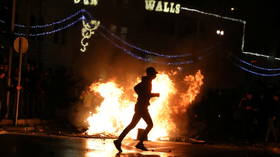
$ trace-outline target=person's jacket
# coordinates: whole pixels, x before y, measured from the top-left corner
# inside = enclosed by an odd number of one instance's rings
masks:
[[[143,76],[141,82],[137,84],[134,88],[134,89],[138,96],[135,110],[140,109],[147,109],[147,108],[150,104],[149,99],[150,101],[150,98],[155,96],[152,92],[151,94],[152,86],[152,80],[147,77],[148,76]]]

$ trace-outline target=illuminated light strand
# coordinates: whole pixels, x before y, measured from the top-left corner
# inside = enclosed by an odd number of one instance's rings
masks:
[[[101,32],[99,31],[97,32],[101,35],[112,44],[116,47],[120,49],[126,53],[139,60],[142,60],[146,62],[150,62],[163,64],[172,65],[174,64],[175,65],[185,64],[183,63],[188,64],[192,63],[192,61],[180,62],[174,62],[176,63],[169,62],[165,63],[167,62],[161,62],[152,60],[151,58],[147,58],[141,57],[137,55],[136,55],[131,51],[123,47],[116,43],[111,39]]]
[[[202,11],[195,9],[185,7],[181,7],[182,10],[190,11],[191,12],[195,12],[201,14],[212,16],[214,17],[223,19],[232,21],[237,22],[239,22],[243,24],[242,41],[241,48],[241,52],[245,54],[251,55],[258,56],[280,60],[279,58],[275,58],[272,56],[268,56],[256,53],[249,52],[245,52],[244,50],[245,42],[245,34],[246,22],[245,20],[237,19],[229,17],[223,16],[216,14]]]
[[[80,14],[81,13],[85,13],[85,15],[89,16],[89,19],[94,19],[90,13],[84,9],[82,9],[73,14],[61,20],[48,24],[40,25],[28,26],[20,24],[15,24],[16,27],[25,28],[43,28],[50,27],[55,25],[60,24],[67,21]],[[5,21],[1,20],[0,20],[2,23],[6,23]],[[85,17],[83,18],[86,20],[88,20]],[[83,14],[82,16],[84,16]]]
[[[68,28],[72,26],[78,22],[82,20],[86,20],[85,16],[82,16],[77,20],[61,28],[59,28],[55,30],[47,32],[33,34],[15,33],[15,35],[22,36],[37,36],[48,35],[62,30]],[[37,28],[41,27],[41,28],[46,27],[53,26],[51,25],[59,24],[68,20],[78,15],[78,13],[83,12],[87,14],[92,20],[93,18],[90,13],[83,9],[82,9],[69,17],[59,21],[55,22],[51,24],[42,25],[32,26],[29,27],[33,28]],[[147,62],[149,62],[152,60],[137,56],[130,51],[119,46],[115,44],[113,44],[119,48],[123,49],[125,52],[139,59],[143,60]],[[194,62],[192,60],[188,60],[188,61],[175,62],[171,62],[165,63],[163,64],[173,65],[190,64]],[[201,56],[197,58],[200,60],[201,60],[205,57]],[[21,27],[25,27],[27,26],[17,24],[18,27],[23,26]],[[152,62],[160,63],[162,64],[163,62],[154,61]],[[113,42],[112,40],[109,41]]]
[[[19,24],[14,25],[17,27],[24,28],[42,28],[51,27],[51,26],[60,24],[69,20],[83,12],[84,13],[90,17],[90,19],[94,19],[89,12],[84,9],[81,9],[75,13],[59,21],[54,22],[50,24],[41,25],[27,26]],[[118,39],[125,44],[138,50],[143,52],[147,54],[164,57],[169,58],[173,58],[186,57],[192,55],[192,54],[174,55],[166,55],[153,52],[143,49],[140,48],[131,44],[130,44],[114,34],[110,32],[103,26],[102,27],[103,29],[107,31],[114,37]],[[21,33],[16,32],[15,35],[20,36],[32,36],[30,37],[39,36],[48,35],[62,30],[72,26],[78,22],[78,21],[83,20],[83,21],[87,19],[83,16],[82,17],[68,25],[61,28],[59,28],[55,30],[47,32],[33,34],[29,34]],[[83,52],[85,51],[85,47],[89,45],[87,43],[83,43],[84,37],[81,42],[81,43],[83,47],[81,50]],[[2,21],[0,21],[4,23],[6,22]]]
[[[252,55],[260,57],[265,57],[263,58],[271,59],[280,60],[280,58],[275,57],[261,54],[249,52],[242,52],[245,54]]]
[[[149,59],[135,55],[134,53],[127,49],[114,42],[113,40],[108,37],[103,33],[99,31],[97,31],[98,33],[111,43],[116,47],[123,50],[126,53],[137,59],[142,60],[146,62],[151,62],[160,64],[175,65],[191,64],[195,62],[193,60],[189,60],[174,62],[165,62],[157,61],[150,59]],[[212,53],[214,52],[210,53],[204,56],[198,56],[198,60],[201,60],[211,55],[212,54],[214,54]],[[208,51],[214,48],[214,46],[209,48],[208,48],[203,51],[203,52]]]
[[[54,22],[50,24],[41,25],[29,26],[22,25],[18,24],[16,24],[16,27],[27,28],[43,28],[53,26],[53,25],[60,24],[67,21],[81,13],[85,13],[89,18],[90,19],[94,19],[90,13],[84,9],[81,9],[75,13],[59,21]],[[262,55],[255,53],[249,53],[243,52],[244,47],[245,43],[245,24],[243,20],[239,20],[231,18],[226,18],[219,15],[214,14],[210,13],[208,13],[194,9],[190,9],[185,7],[181,7],[181,9],[189,11],[191,11],[208,15],[212,15],[213,16],[227,19],[235,21],[243,22],[244,24],[243,30],[242,45],[241,49],[243,53],[258,56],[262,56]],[[153,54],[150,51],[142,49],[143,52],[145,53],[149,53]],[[142,48],[137,47],[133,45],[131,45],[140,50]],[[58,32],[58,30],[64,30],[62,29],[58,29],[54,32]],[[5,21],[1,20],[0,21],[3,23],[5,23]],[[51,33],[46,33],[46,35],[50,34]],[[42,34],[37,34],[40,35],[44,35]],[[276,59],[280,60],[277,58],[276,58]],[[32,35],[35,36],[37,35]],[[86,17],[85,19],[87,19]],[[19,34],[18,32],[17,34]],[[168,56],[167,57],[168,59]]]
[[[229,17],[223,16],[217,14],[206,12],[201,11],[196,9],[193,9],[185,7],[181,7],[182,10],[185,10],[198,13],[206,15],[213,16],[219,18],[221,18],[227,20],[238,22],[245,24],[246,24],[246,21],[245,20],[237,19]]]
[[[146,62],[151,62],[160,64],[175,65],[190,64],[194,62],[192,60],[177,62],[165,62],[155,61],[149,58],[146,58],[138,56],[133,53],[129,50],[121,46],[113,41],[108,37],[106,35],[99,31],[96,31],[107,40],[116,47],[123,50],[126,53],[135,58],[139,60],[142,60]]]
[[[199,61],[200,60],[204,60],[203,59],[208,57],[213,54],[214,54],[214,52],[210,52],[210,53],[205,54],[207,55],[202,56],[198,56]],[[206,52],[210,50],[215,48],[215,46],[211,47],[210,47],[200,52]]]
[[[241,52],[244,53],[245,39],[245,30],[246,24],[243,25],[242,39],[241,48]]]
[[[73,14],[61,20],[48,24],[40,25],[28,26],[19,24],[15,24],[16,27],[25,28],[35,28],[33,29],[40,28],[44,28],[49,27],[63,23],[73,18],[81,13],[86,12],[88,12],[84,9],[82,9]]]
[[[125,50],[123,51],[127,51],[132,52],[126,49],[127,48],[122,47],[116,43],[111,39],[108,37],[103,33],[98,30],[96,31],[99,32],[102,36],[108,40],[115,46],[119,48]],[[166,64],[173,65],[188,64],[194,63],[193,62],[192,60],[188,60],[188,61],[175,62],[171,62],[167,63],[165,61]],[[212,52],[208,53],[209,54],[203,56],[199,56],[197,57],[199,61],[200,60],[201,60],[213,54],[215,52]],[[214,46],[206,48],[199,53],[210,51],[208,50],[210,50],[216,47],[216,45],[214,45]],[[160,62],[154,61],[156,63],[162,63],[164,62]],[[140,59],[137,57],[136,57],[136,58]],[[133,55],[135,55],[134,53]]]
[[[245,29],[246,21],[243,20],[226,17],[217,14],[209,13],[205,12],[194,9],[187,8],[185,7],[181,7],[181,9],[189,11],[196,12],[202,14],[213,16],[219,18],[227,19],[228,20],[240,22],[244,24],[243,30],[242,43],[241,49],[244,54],[257,56],[274,59],[279,60],[280,60],[280,58],[276,58],[271,56],[264,55],[256,53],[249,52],[245,52],[244,50],[245,40]],[[29,26],[22,25],[18,24],[14,25],[17,27],[26,28],[43,28],[52,26],[58,24],[60,24],[67,21],[81,13],[85,13],[88,17],[89,15],[89,19],[94,19],[90,13],[84,9],[81,9],[75,13],[59,21],[54,22],[50,24],[41,25]],[[66,28],[65,27],[64,28],[57,29],[53,31],[49,32],[34,34],[28,35],[31,36],[39,36],[51,34],[62,30]],[[20,33],[15,33],[16,35],[20,35],[27,36],[26,34]],[[1,20],[0,21],[2,23],[6,23],[5,21]],[[150,52],[147,50],[142,50],[142,51],[146,52]],[[67,28],[71,26],[67,25],[66,27]],[[88,18],[83,17],[86,19]],[[139,49],[141,49],[140,47]]]
[[[234,65],[245,71],[258,76],[271,77],[273,77],[280,76],[280,73],[270,74],[261,73],[252,71],[242,66],[235,63],[233,63]]]
[[[17,33],[19,32],[14,33],[15,35],[20,36],[31,36],[29,37],[42,36],[52,34],[68,28],[76,24],[80,21],[84,20],[84,17],[80,17],[79,19],[67,25],[60,28],[56,29],[55,30],[46,32],[38,33],[31,34],[27,33]]]
[[[95,19],[89,12],[84,9],[83,8],[83,12],[88,16],[89,16],[90,21],[91,20],[95,20]]]
[[[107,37],[106,35],[99,31],[97,31],[100,35],[110,42],[112,43],[110,44],[112,44],[116,47],[123,50],[124,52],[139,60],[142,60],[146,62],[150,62],[151,60],[150,59],[138,56],[131,52],[130,50],[126,49],[123,47],[117,44]]]
[[[103,29],[107,32],[112,36],[119,41],[120,41],[124,44],[130,47],[140,51],[147,54],[156,56],[170,58],[174,58],[187,57],[193,55],[189,53],[185,54],[181,54],[167,55],[154,52],[144,49],[141,48],[131,44],[126,41],[122,39],[118,36],[113,33],[103,26],[101,26],[99,27]]]
[[[237,63],[234,61],[230,59],[230,62],[234,65],[242,70],[251,74],[253,74],[257,76],[268,77],[275,77],[280,76],[280,73],[270,73],[272,74],[267,73],[263,73],[250,70],[249,69],[242,66],[238,63]],[[235,58],[237,58],[236,56]],[[262,70],[261,68],[260,70]]]
[[[16,33],[15,34],[19,36],[34,36],[32,37],[37,36],[48,35],[62,30],[67,28],[75,24],[81,20],[86,20],[86,19],[83,15],[82,17],[68,25],[62,28],[59,28],[55,30],[48,32],[33,34]],[[193,62],[188,61],[186,62],[170,63],[168,64],[175,64],[173,65],[182,64],[188,64]],[[84,48],[81,49],[82,52],[85,52],[85,47],[89,45],[85,43],[81,43]],[[137,47],[130,44],[132,47],[136,48],[141,51],[141,49],[143,53],[143,49],[139,48],[137,48]],[[170,56],[166,55],[170,58],[171,58],[180,57],[178,56]],[[49,26],[51,26],[51,24],[47,24],[49,25],[44,25],[44,27]],[[201,56],[197,59],[201,60],[203,57]],[[188,56],[192,54],[187,54],[185,55],[181,55],[184,56]],[[62,19],[60,22],[56,22],[56,24],[61,23]],[[102,27],[105,29],[107,29],[104,26]],[[42,24],[40,27],[43,26]],[[83,42],[83,38],[82,41],[80,42]],[[85,12],[89,13],[86,11],[85,11]],[[117,37],[116,34],[115,37]],[[120,37],[117,38],[120,39]],[[67,20],[62,20],[65,21]],[[36,26],[31,26],[34,27]],[[121,40],[123,41],[122,38]],[[74,17],[73,15],[72,17]],[[70,19],[69,17],[68,19]],[[18,24],[17,26],[19,26]]]
[[[254,65],[250,63],[238,58],[239,61],[250,66],[260,70],[271,71],[279,71],[280,69],[280,68],[266,68]]]
[[[227,19],[228,20],[240,22],[244,24],[243,30],[242,43],[241,49],[242,53],[249,55],[259,56],[267,58],[271,58],[273,59],[280,60],[280,58],[275,58],[271,56],[268,56],[256,53],[249,52],[245,52],[244,50],[245,40],[245,29],[246,21],[243,20],[226,17],[216,14],[204,12],[196,9],[187,8],[185,7],[181,7],[181,9],[198,13],[213,16],[219,18]],[[60,24],[76,16],[80,13],[84,13],[90,17],[90,19],[94,19],[90,13],[84,9],[82,9],[80,10],[66,18],[63,19],[59,21],[54,22],[50,24],[41,25],[29,26],[22,25],[18,24],[16,24],[16,27],[29,28],[27,27],[34,28],[43,28],[52,26],[58,24]],[[5,21],[1,20],[0,21],[1,23],[5,23]],[[19,34],[18,32],[17,34]]]
[[[223,20],[228,20],[241,23],[243,24],[242,42],[241,46],[241,50],[242,52],[244,51],[245,37],[245,28],[246,22],[245,20],[237,19],[233,18],[220,15],[212,13],[200,11],[200,10],[188,8],[186,7],[181,7],[182,10],[190,11],[191,12],[195,12],[201,14],[212,16],[218,18],[225,19]]]
[[[115,34],[110,32],[106,27],[102,26],[102,28],[112,35],[114,37],[122,42],[127,45],[138,50],[143,52],[144,53],[151,55],[159,56],[169,58],[175,58],[191,56],[193,54],[187,53],[189,54],[175,55],[166,55],[153,52],[152,52],[148,50],[142,49],[129,43],[117,36]],[[89,12],[84,9],[81,9],[75,13],[59,21],[54,22],[50,24],[41,25],[29,26],[22,25],[16,24],[17,27],[26,28],[42,28],[49,27],[55,25],[60,24],[67,21],[80,14],[81,13],[86,13],[86,15],[88,15],[90,19],[94,19]],[[58,29],[55,31],[53,31],[53,33],[58,31],[63,29]],[[37,36],[43,35],[43,33],[41,34],[37,34]],[[26,36],[23,34],[18,34],[17,32],[17,35],[22,35]],[[36,36],[36,34],[32,35],[29,36]],[[84,20],[86,20],[86,19],[83,15]],[[52,33],[48,33],[45,35],[50,34]]]
[[[174,62],[168,62],[167,65],[178,65],[191,64],[195,62],[192,60],[186,60],[188,61]],[[155,63],[161,63],[156,61],[155,61]]]
[[[22,25],[16,24],[17,27],[26,28],[42,28],[49,27],[55,25],[60,24],[67,21],[76,16],[82,12],[86,13],[89,17],[93,19],[93,18],[90,13],[83,9],[71,15],[70,16],[59,21],[54,22],[50,24],[41,25],[29,26]],[[60,31],[69,27],[70,27],[75,24],[81,20],[86,20],[86,19],[83,15],[82,17],[68,25],[64,27],[60,28],[57,29],[52,31],[40,33],[33,34],[15,33],[16,35],[21,36],[32,36],[32,37],[36,36],[40,36],[47,35]],[[174,55],[175,56],[167,55],[163,55],[156,53],[151,52],[147,50],[145,50],[130,44],[126,42],[123,41],[125,40],[120,40],[124,43],[128,44],[132,47],[137,49],[143,52],[145,52],[149,54],[152,54],[160,56],[165,56],[169,58],[173,58],[180,57],[189,56],[192,54],[187,54],[178,56]],[[81,43],[83,47],[81,50],[83,52],[85,52],[85,47],[89,45],[87,43],[83,43],[83,38],[81,42]],[[191,63],[189,62],[181,62],[180,64]],[[119,39],[121,39],[115,35],[113,36]],[[106,29],[103,25],[103,29],[107,30],[108,31],[108,29]],[[172,64],[174,63],[169,63]],[[174,64],[176,64],[175,62]]]
[[[131,44],[130,44],[124,40],[122,39],[121,38],[110,31],[105,27],[104,26],[100,26],[100,28],[102,28],[112,36],[118,40],[119,41],[120,41],[127,46],[133,48],[142,52],[146,54],[151,55],[162,57],[169,58],[180,58],[192,56],[192,53],[190,53],[179,55],[166,55],[153,52],[140,48]],[[218,45],[216,43],[214,46],[203,49],[205,50],[200,51],[200,53],[210,51],[208,50],[212,49]],[[210,55],[208,54],[204,56],[199,56],[198,59],[201,60],[206,57]],[[213,53],[212,51],[211,55]],[[98,31],[100,31],[99,29]]]

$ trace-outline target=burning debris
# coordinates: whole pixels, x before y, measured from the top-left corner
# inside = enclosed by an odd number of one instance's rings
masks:
[[[156,99],[152,99],[149,107],[149,111],[152,117],[154,123],[154,127],[148,135],[149,140],[167,139],[171,135],[178,132],[181,128],[176,124],[182,123],[182,119],[176,120],[175,116],[186,112],[190,105],[195,99],[200,92],[201,87],[203,83],[204,76],[198,70],[195,75],[189,75],[185,76],[182,82],[174,82],[177,73],[167,74],[163,72],[159,72],[156,79],[151,83],[153,84],[152,91],[154,93],[160,93],[160,97]],[[85,132],[89,135],[115,136],[119,135],[126,125],[130,123],[132,117],[134,112],[134,108],[137,96],[132,89],[139,82],[140,78],[137,81],[133,82],[131,86],[127,86],[128,83],[123,85],[115,82],[117,81],[99,82],[95,82],[90,85],[87,95],[95,98],[101,97],[102,99],[100,104],[91,104],[97,106],[94,111],[88,111],[88,116],[86,120],[88,124],[88,130]],[[128,135],[128,137],[136,139],[138,128],[145,128],[146,124],[142,119],[135,128]],[[92,101],[96,103],[93,99]]]

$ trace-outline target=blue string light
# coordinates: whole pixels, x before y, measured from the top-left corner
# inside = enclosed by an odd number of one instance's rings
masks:
[[[32,28],[34,29],[50,27],[56,25],[61,24],[77,16],[82,13],[83,13],[89,17],[90,18],[86,18],[83,14],[80,18],[73,22],[63,27],[50,31],[41,33],[29,34],[19,33],[15,33],[16,35],[21,36],[40,36],[47,35],[61,31],[74,25],[78,22],[82,20],[86,20],[89,21],[93,19],[94,19],[90,13],[84,9],[81,9],[75,13],[59,21],[54,22],[50,24],[38,25],[32,26],[28,26],[17,24],[14,26],[21,28]],[[178,62],[162,62],[153,60],[149,58],[146,58],[138,56],[133,53],[129,50],[117,44],[100,31],[98,31],[99,34],[109,41],[116,47],[123,50],[126,53],[137,59],[142,60],[146,62],[152,62],[160,64],[175,65],[189,64],[193,63],[193,60],[189,60]],[[150,55],[169,58],[175,58],[186,57],[192,55],[191,53],[180,55],[167,55],[161,54],[140,48],[127,42],[108,30],[105,26],[101,26],[101,28],[108,32],[110,35],[127,46],[128,46],[144,53]],[[261,73],[252,71],[242,66],[235,63],[232,63],[236,66],[245,71],[258,76],[272,77],[276,76],[280,76],[280,73],[270,74]],[[265,68],[254,65],[243,60],[239,59],[239,61],[243,63],[253,67],[257,69],[269,71],[276,71],[280,70],[280,68]],[[223,17],[219,15],[213,14],[209,14],[209,15],[224,19],[243,23],[245,27],[246,21],[225,17]],[[205,14],[205,12],[203,12],[196,10],[184,8],[181,8],[185,10],[197,12]],[[209,55],[204,55],[206,56],[199,56],[198,59],[201,60],[207,56]],[[1,23],[5,24],[6,22],[2,20],[0,20]]]
[[[62,23],[67,21],[73,18],[82,13],[86,13],[84,14],[86,15],[90,18],[88,19],[94,19],[90,13],[84,9],[82,9],[69,16],[63,19],[49,24],[39,25],[28,26],[20,24],[15,24],[16,27],[23,28],[35,28],[33,29],[42,28],[51,27],[55,25],[62,24]],[[0,20],[1,23],[5,24],[6,22],[2,20]],[[88,20],[85,17],[83,18],[86,20]],[[82,16],[84,16],[83,14]]]
[[[108,40],[116,47],[121,49],[126,53],[140,60],[142,60],[146,62],[152,62],[160,64],[175,65],[190,64],[194,62],[191,60],[184,61],[178,62],[162,62],[149,59],[151,58],[146,58],[138,56],[133,53],[129,50],[125,48],[124,48],[117,44],[113,41],[104,35],[103,33],[99,32],[102,36]],[[82,20],[86,20],[85,19],[84,15],[77,20],[63,27],[52,31],[40,33],[33,34],[15,33],[16,35],[21,36],[37,36],[48,35],[62,30],[72,26],[76,24],[78,22]],[[45,26],[47,26],[46,24]],[[202,58],[201,56],[200,58]]]
[[[68,28],[74,25],[80,21],[84,20],[84,17],[83,16],[81,17],[75,21],[67,25],[60,28],[56,29],[55,30],[41,33],[27,34],[29,33],[17,33],[19,32],[14,33],[15,35],[20,36],[28,36],[32,37],[37,36],[42,36],[52,34]]]
[[[59,21],[54,22],[49,24],[39,25],[28,26],[20,24],[15,24],[16,27],[23,28],[31,28],[35,29],[40,28],[44,28],[49,27],[60,24],[67,21],[80,14],[81,13],[86,13],[89,17],[90,15],[90,19],[93,19],[91,15],[84,9],[82,9],[73,14]],[[0,19],[0,22],[4,24],[6,23],[6,22]]]
[[[97,33],[98,33],[107,40],[116,47],[123,50],[124,52],[128,54],[137,59],[142,60],[146,62],[150,62],[151,60],[150,59],[138,56],[131,52],[130,50],[126,49],[119,45],[114,42],[104,34],[102,32],[98,31]]]
[[[21,25],[16,23],[16,27],[25,28],[34,28],[34,29],[38,28],[42,28],[51,27],[51,26],[61,24],[77,16],[81,13],[85,13],[89,18],[89,20],[83,15],[80,18],[73,22],[63,27],[56,29],[55,30],[41,33],[30,34],[20,33],[15,33],[16,35],[21,36],[32,36],[30,37],[48,35],[54,33],[55,33],[70,27],[74,25],[78,22],[82,20],[85,20],[90,21],[90,20],[94,19],[89,12],[88,13],[85,9],[81,9],[75,13],[59,21],[54,22],[50,24],[41,25],[29,26]],[[177,55],[166,55],[157,53],[140,48],[129,43],[117,36],[113,33],[109,31],[106,27],[102,26],[100,27],[110,34],[111,36],[120,41],[124,44],[130,47],[140,51],[146,54],[151,55],[162,57],[171,58],[177,58],[190,56],[193,54],[187,53],[189,54]],[[142,60],[146,62],[150,62],[153,60],[142,57],[136,55],[129,50],[124,48],[117,44],[113,41],[100,32],[101,35],[108,40],[115,46],[123,50],[123,51],[137,59]],[[165,64],[170,65],[175,65],[190,64],[194,62],[191,60],[186,60],[188,61],[172,62],[166,62],[152,61],[155,63]],[[204,56],[199,56],[198,59],[201,60],[206,57],[206,55]],[[3,22],[5,21],[0,21]]]
[[[243,51],[244,47],[245,37],[245,29],[246,21],[239,19],[232,18],[223,16],[216,14],[204,12],[199,10],[185,7],[181,7],[181,10],[187,10],[185,11],[195,12],[201,14],[212,16],[223,19],[232,21],[239,22],[243,24],[243,32],[242,43],[242,47],[241,49],[244,54],[248,54],[255,55],[259,56],[260,54],[251,53],[245,52]],[[81,9],[75,13],[59,21],[54,22],[50,24],[40,25],[31,26],[27,26],[19,24],[17,24],[14,26],[21,28],[33,28],[35,29],[40,28],[44,28],[59,24],[63,23],[80,14],[81,13],[83,13],[89,17],[89,19],[94,19],[90,13],[84,9]],[[146,50],[142,49],[143,52],[145,53],[163,57],[170,58],[184,57],[184,55],[187,56],[192,54],[185,54],[181,56],[179,55],[166,55],[160,54]],[[136,49],[141,49],[141,48],[135,46],[130,44],[130,46],[132,46]],[[1,23],[5,23],[5,21],[1,20],[0,21]],[[87,20],[86,17],[85,20]],[[53,31],[56,32],[58,31]],[[48,34],[50,33],[45,33]],[[42,34],[37,34],[40,35]],[[125,43],[128,44],[130,43]],[[279,58],[274,58],[277,59]]]
[[[61,31],[74,25],[78,22],[82,20],[86,20],[88,21],[92,19],[94,19],[90,13],[84,9],[81,9],[75,13],[59,21],[54,22],[50,24],[40,25],[28,26],[17,24],[14,26],[21,28],[33,28],[33,29],[50,27],[56,25],[61,24],[77,16],[82,13],[85,13],[89,18],[87,19],[83,14],[80,18],[73,22],[63,27],[56,29],[55,30],[41,33],[29,34],[19,33],[15,33],[16,35],[21,36],[40,36],[47,35]],[[147,50],[141,48],[131,44],[127,42],[108,30],[106,27],[102,26],[99,27],[101,28],[107,32],[113,37],[127,46],[128,46],[144,53],[150,55],[169,58],[177,58],[190,56],[193,55],[189,53],[187,54],[177,55],[179,54],[171,55],[167,55],[161,54]],[[151,59],[140,57],[136,55],[127,49],[124,48],[120,46],[110,39],[103,34],[101,35],[106,38],[108,40],[115,46],[121,49],[128,54],[138,59],[143,60],[147,62],[151,62]],[[276,71],[280,70],[280,68],[273,68],[275,69],[269,68],[265,68],[254,65],[247,62],[243,60],[239,59],[239,61],[243,63],[253,67],[257,69],[269,71]],[[240,68],[248,72],[261,76],[277,76],[280,74],[264,74],[251,71],[243,67],[238,65]],[[172,65],[176,65],[189,64],[193,63],[192,59],[187,61],[177,62],[169,62],[164,64]],[[246,22],[242,20],[228,19],[226,20],[230,20],[235,21],[245,24]],[[206,57],[204,56],[199,56],[198,59],[201,60]],[[5,22],[6,21],[0,20],[0,22],[4,24]],[[164,62],[154,61],[152,61],[158,63],[162,63]],[[224,17],[217,16],[217,17],[224,18]]]
[[[151,62],[160,64],[175,65],[190,64],[194,62],[191,60],[184,61],[178,62],[166,62],[156,61],[149,58],[146,58],[138,56],[133,53],[129,50],[119,45],[113,41],[103,33],[99,31],[97,32],[107,40],[116,47],[123,50],[124,52],[137,59],[140,60],[147,62]]]
[[[149,55],[153,55],[161,57],[170,58],[177,58],[190,56],[193,54],[189,53],[187,54],[173,55],[167,55],[161,54],[147,50],[143,49],[129,43],[117,36],[113,33],[109,31],[106,27],[102,26],[99,26],[102,28],[112,36],[121,42],[126,45],[142,52]],[[16,24],[17,27],[24,28],[35,28],[33,29],[40,28],[44,28],[59,24],[60,24],[69,20],[75,17],[81,13],[85,13],[89,18],[89,20],[83,15],[82,16],[82,20],[87,20],[87,21],[94,19],[89,12],[84,9],[81,9],[75,13],[59,21],[54,22],[50,24],[41,25],[29,26],[22,25],[18,24]],[[29,36],[39,36],[51,34],[62,30],[67,28],[73,25],[79,21],[81,20],[79,18],[78,21],[74,21],[74,22],[63,27],[52,31],[40,33],[33,34],[15,33],[16,35]],[[202,57],[198,58],[201,59],[202,59]]]
[[[167,55],[161,54],[147,50],[143,49],[129,43],[117,36],[113,33],[109,31],[106,27],[102,26],[99,26],[109,33],[115,38],[123,43],[128,46],[143,52],[144,53],[151,55],[152,55],[169,58],[177,58],[190,56],[193,54],[187,53],[189,54],[171,55]],[[75,13],[59,21],[54,22],[50,24],[40,25],[28,26],[17,24],[16,23],[16,27],[25,28],[35,28],[33,29],[39,28],[43,28],[50,27],[54,25],[57,25],[67,21],[73,18],[81,13],[85,13],[89,18],[90,19],[94,19],[89,12],[84,9],[81,9]],[[58,29],[50,32],[34,34],[28,35],[31,36],[39,36],[46,35],[57,32],[64,29]],[[25,34],[21,33],[22,34],[16,33],[18,35],[22,35],[26,36]],[[86,19],[83,15],[84,20],[86,20]]]
[[[187,53],[189,54],[171,55],[167,55],[161,54],[147,50],[143,49],[129,43],[117,36],[113,33],[109,31],[106,27],[102,26],[99,27],[103,28],[106,31],[112,36],[123,43],[124,44],[128,46],[138,50],[146,54],[158,56],[168,58],[177,58],[190,56],[193,54]],[[77,16],[81,13],[85,13],[89,18],[90,20],[94,19],[89,12],[84,9],[81,9],[75,13],[59,21],[54,22],[49,24],[40,25],[28,26],[17,24],[14,26],[21,28],[33,28],[33,29],[50,27],[56,25],[61,24]],[[41,33],[33,34],[15,33],[16,35],[21,36],[39,36],[51,34],[62,30],[74,25],[73,23],[77,23],[77,21],[74,22],[66,26],[52,31]],[[82,15],[83,20],[87,20],[86,19],[83,14],[83,17]],[[78,22],[80,20],[79,18]]]
[[[59,21],[54,22],[50,24],[41,25],[29,26],[28,26],[17,24],[14,26],[21,28],[33,28],[33,29],[50,27],[56,25],[61,24],[77,16],[82,13],[84,13],[90,18],[86,18],[83,14],[80,18],[73,22],[63,27],[56,29],[55,30],[41,33],[29,34],[19,33],[15,33],[15,35],[22,36],[40,36],[47,35],[58,32],[65,29],[70,27],[82,20],[86,20],[88,21],[92,19],[94,19],[89,12],[88,13],[85,9],[81,9],[75,13]],[[99,34],[101,34],[104,38],[108,40],[116,47],[123,50],[126,53],[132,56],[137,59],[142,60],[146,62],[152,62],[160,64],[175,65],[190,64],[194,63],[193,60],[190,60],[178,62],[162,62],[153,60],[149,58],[146,58],[138,56],[133,53],[129,50],[117,44],[102,33],[99,30]],[[192,55],[191,53],[180,55],[167,55],[161,54],[147,50],[140,48],[129,43],[117,36],[113,33],[109,31],[106,27],[102,26],[101,27],[101,28],[108,32],[111,36],[120,41],[125,45],[140,51],[146,54],[151,55],[162,57],[171,58],[175,58],[186,57]],[[268,77],[279,76],[280,76],[280,74],[279,73],[273,74],[268,74],[260,73],[252,71],[234,63],[234,65],[238,66],[241,69],[247,72],[249,72],[255,75]],[[254,65],[247,62],[243,60],[239,59],[239,61],[243,63],[253,67],[257,69],[269,71],[276,71],[280,70],[280,68],[274,68],[276,69],[269,68],[265,68]],[[206,56],[199,56],[198,59],[201,60],[207,56],[209,55],[204,55]],[[1,23],[5,24],[5,21],[1,20],[0,21]],[[243,21],[236,21],[239,22],[245,22]]]
[[[112,36],[119,41],[120,41],[124,44],[135,49],[143,52],[147,54],[161,57],[172,58],[178,58],[191,56],[192,54],[189,53],[185,54],[181,54],[167,55],[161,54],[147,50],[140,48],[127,42],[116,35],[103,26],[101,24],[100,28],[104,29],[107,32]]]
[[[87,12],[85,9],[82,9],[73,14],[59,21],[54,22],[49,24],[40,25],[28,26],[19,24],[15,24],[16,27],[25,28],[31,28],[35,29],[40,28],[44,28],[49,27],[60,24],[69,20],[80,14],[80,13]]]
[[[100,26],[100,28],[104,29],[107,32],[114,38],[121,42],[127,46],[133,48],[142,52],[146,54],[151,55],[162,57],[169,58],[180,58],[192,56],[192,54],[190,53],[179,55],[167,55],[161,54],[154,52],[143,49],[133,45],[120,38],[120,37],[116,35],[110,31],[105,27],[104,26]],[[206,48],[200,52],[206,52],[210,50],[211,49],[212,49],[218,45],[214,45],[214,46]],[[209,55],[204,55],[206,56],[199,56],[199,60],[201,60],[207,56]],[[101,30],[96,30],[99,31]]]
[[[280,76],[280,73],[270,74],[261,73],[252,71],[246,68],[241,66],[234,63],[233,62],[234,65],[245,71],[258,76],[271,77],[273,77]]]
[[[250,63],[238,58],[239,61],[243,63],[253,67],[257,69],[268,71],[279,71],[280,69],[280,68],[266,68],[254,65]]]
[[[268,77],[275,77],[280,76],[280,73],[270,73],[272,74],[267,73],[263,73],[250,70],[249,69],[244,67],[240,65],[240,62],[237,63],[237,62],[232,59],[228,60],[234,65],[244,71],[257,76]],[[235,56],[233,57],[235,58],[239,61],[241,61],[241,59],[240,59]],[[266,68],[259,67],[261,68],[257,68],[257,69],[262,70]]]
[[[147,58],[140,57],[136,55],[129,50],[128,50],[125,48],[121,46],[115,42],[103,33],[100,31],[96,31],[102,36],[106,39],[116,47],[121,49],[125,52],[134,57],[141,60],[145,59]],[[189,60],[174,62],[162,62],[154,60],[143,60],[145,61],[161,64],[174,65],[176,65],[191,64],[195,62],[193,60]],[[213,54],[213,52],[210,52],[203,56],[198,56],[198,60],[201,60]],[[207,48],[200,52],[206,52],[216,47],[215,44],[214,46]]]

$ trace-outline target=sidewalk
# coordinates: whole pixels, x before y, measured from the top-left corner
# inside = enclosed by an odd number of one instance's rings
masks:
[[[0,130],[3,134],[3,131],[10,132],[26,133],[31,132],[43,132],[43,126],[48,123],[47,121],[38,119],[19,119],[17,122],[17,126],[14,126],[14,121],[9,119],[2,119],[4,120],[0,121]]]
[[[47,122],[45,120],[41,120],[36,118],[34,119],[19,119],[17,122],[17,124],[23,126],[23,125],[25,126],[29,125],[27,126],[32,126],[42,124]],[[8,119],[4,119],[0,121],[0,127],[3,126],[12,126],[13,124],[13,120]]]

